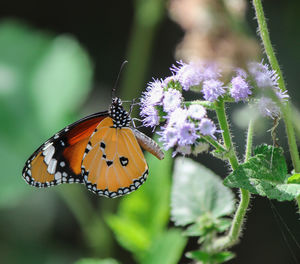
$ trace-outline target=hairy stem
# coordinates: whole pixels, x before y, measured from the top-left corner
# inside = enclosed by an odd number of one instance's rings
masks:
[[[221,100],[215,102],[216,110],[216,112],[221,130],[222,130],[222,135],[224,143],[226,148],[229,153],[228,158],[232,168],[234,171],[238,166],[239,165],[238,161],[232,142],[229,128],[226,116],[224,102]]]
[[[244,219],[250,200],[250,192],[244,189],[240,189],[240,200],[237,211],[236,212],[233,219],[231,227],[228,234],[225,236],[221,237],[215,241],[212,247],[213,251],[220,251],[222,250],[230,247],[237,243],[240,236]],[[245,161],[246,163],[251,156],[252,145],[253,133],[253,121],[251,120],[248,127],[247,140],[245,157]]]
[[[202,138],[207,142],[213,146],[213,148],[214,146],[216,150],[218,150],[222,152],[226,152],[226,149],[222,146],[224,145],[222,145],[215,140],[209,136],[203,136]]]
[[[271,43],[266,21],[263,10],[262,5],[260,0],[253,0],[253,4],[256,14],[256,16],[259,28],[259,33],[263,43],[263,45],[269,61],[272,67],[277,73],[279,77],[278,82],[279,88],[284,92],[286,88],[282,73],[280,68],[276,57]],[[291,111],[291,107],[289,102],[284,104],[280,104],[281,110],[283,114],[283,119],[285,124],[286,132],[288,139],[289,148],[292,161],[295,172],[300,172],[300,161],[296,141],[294,129],[292,122]]]
[[[253,125],[254,123],[252,119],[251,119],[248,126],[247,139],[245,155],[245,162],[247,162],[251,156],[252,152],[253,133]]]

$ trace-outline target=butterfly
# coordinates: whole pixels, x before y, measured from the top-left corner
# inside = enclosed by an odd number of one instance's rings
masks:
[[[148,175],[148,167],[144,156],[141,147],[155,156],[160,160],[164,158],[164,154],[156,142],[130,125],[132,121],[130,115],[123,107],[120,98],[114,97],[108,111],[95,113],[80,120],[66,127],[57,133],[38,148],[30,157],[26,162],[22,173],[23,177],[27,183],[35,187],[48,187],[64,183],[82,183],[92,192],[99,195],[113,198],[127,194],[139,188],[145,181]]]

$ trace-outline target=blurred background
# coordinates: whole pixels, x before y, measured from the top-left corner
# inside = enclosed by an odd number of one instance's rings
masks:
[[[25,161],[38,146],[63,127],[86,115],[107,109],[111,100],[111,89],[116,80],[121,64],[125,59],[129,61],[121,75],[116,93],[124,100],[131,100],[138,97],[152,78],[162,78],[170,75],[169,67],[177,60],[207,59],[217,61],[222,67],[225,74],[232,67],[243,66],[250,60],[261,60],[263,56],[256,33],[256,25],[253,9],[246,0],[178,0],[92,1],[83,2],[67,1],[29,1],[2,0],[0,11],[0,161],[1,169],[0,200],[0,263],[90,263],[81,259],[106,259],[106,263],[189,263],[183,252],[197,248],[196,240],[185,241],[169,220],[169,198],[172,170],[172,159],[168,157],[161,163],[147,155],[150,171],[149,183],[128,197],[111,200],[93,195],[82,186],[58,186],[54,188],[40,190],[27,185],[22,179],[21,172]],[[269,201],[260,197],[254,197],[247,218],[241,243],[233,248],[238,257],[227,263],[295,263],[292,254],[299,254],[299,250],[273,211]],[[267,0],[263,3],[275,49],[286,80],[289,93],[296,107],[300,107],[299,82],[300,4],[298,0]],[[230,119],[236,145],[241,157],[244,150],[246,128],[242,121],[244,117],[243,105],[236,105],[231,111]],[[281,203],[274,201],[274,205],[292,234],[299,239],[300,231],[296,205],[292,202]],[[229,170],[222,162],[208,155],[201,155],[198,160],[224,178]],[[269,134],[264,132],[273,125],[262,120],[256,134],[255,143],[272,143]],[[284,129],[280,127],[278,132],[281,146],[287,151]],[[165,261],[152,257],[165,254],[161,251],[170,252],[171,257]],[[187,99],[199,98],[195,93],[185,93]],[[291,169],[291,163],[287,154],[288,163]],[[150,135],[151,131],[143,130]]]

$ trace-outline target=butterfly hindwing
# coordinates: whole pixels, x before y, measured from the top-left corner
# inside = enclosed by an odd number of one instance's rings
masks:
[[[103,195],[111,198],[123,195],[135,190],[146,180],[148,173],[148,167],[141,149],[131,128],[127,127],[119,128],[114,127],[112,118],[107,117],[98,125],[95,131],[90,138],[82,162],[82,173],[84,176],[84,181],[88,189],[99,195]]]
[[[68,126],[57,133],[38,148],[27,161],[23,170],[23,177],[27,183],[36,187],[47,187],[63,183],[83,183],[83,178],[81,174],[81,162],[90,136],[93,132],[98,124],[106,117],[108,116],[108,112],[100,112],[84,118]]]

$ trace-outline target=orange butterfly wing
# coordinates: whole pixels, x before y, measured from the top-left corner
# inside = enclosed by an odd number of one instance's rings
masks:
[[[87,145],[86,153],[83,157],[82,168],[85,183],[88,189],[97,194],[112,198],[127,194],[135,190],[146,180],[148,173],[148,167],[141,149],[131,128],[127,127],[119,128],[113,127],[113,118],[107,117],[98,125],[95,131],[92,135]]]
[[[81,164],[85,149],[91,135],[97,126],[104,118],[108,116],[108,112],[100,112],[84,118],[68,126],[56,134],[37,149],[27,161],[23,170],[23,177],[27,183],[36,187],[47,187],[63,183],[83,183],[83,178],[81,174]]]

